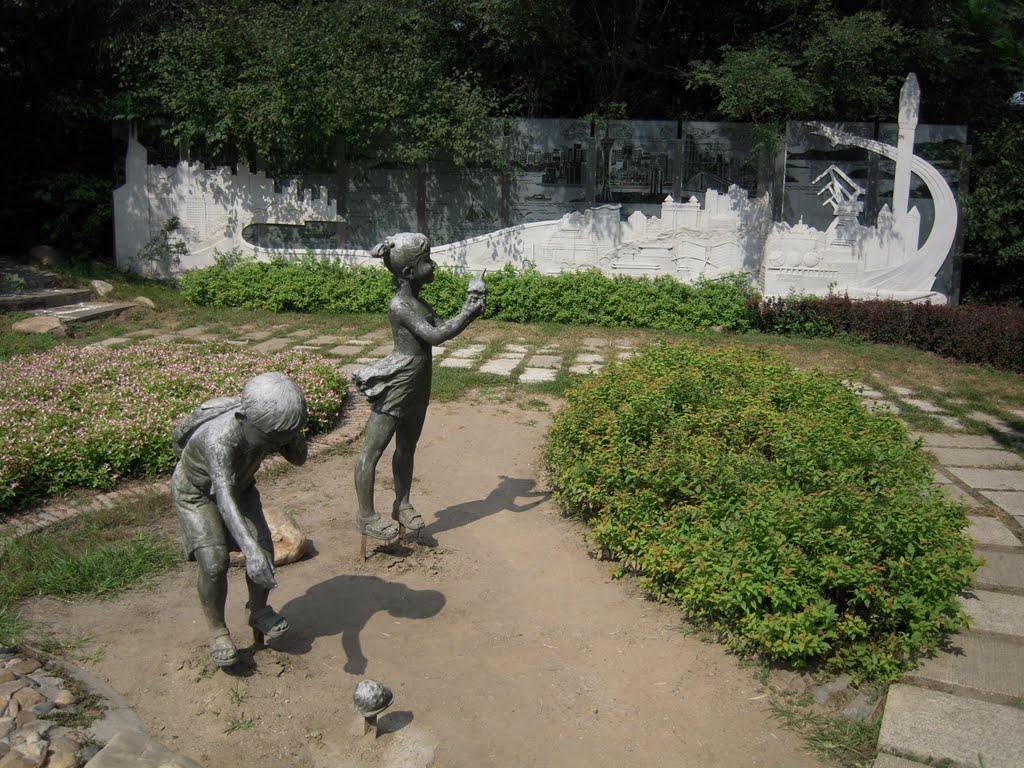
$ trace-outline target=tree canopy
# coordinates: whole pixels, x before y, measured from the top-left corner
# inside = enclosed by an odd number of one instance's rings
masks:
[[[0,159],[8,173],[0,219],[24,237],[19,246],[56,238],[88,252],[109,252],[109,193],[111,185],[110,121],[120,117],[158,124],[169,141],[189,143],[208,157],[242,157],[281,170],[327,166],[340,154],[354,157],[386,149],[393,158],[412,163],[443,155],[464,163],[487,163],[494,146],[486,140],[488,118],[504,116],[749,120],[777,130],[787,119],[892,120],[899,87],[908,72],[916,72],[924,94],[921,121],[968,124],[981,147],[975,165],[998,155],[987,136],[1018,139],[1024,111],[1006,106],[1011,93],[1024,88],[1024,2],[1017,0],[734,0],[700,3],[661,0],[84,0],[0,0],[0,92],[19,115]],[[992,242],[973,238],[987,220],[977,205],[971,212],[968,251],[991,251]],[[998,163],[1000,185],[1013,187],[1012,169]],[[995,249],[1005,258],[1019,259],[1009,240]],[[993,183],[980,165],[974,178]]]

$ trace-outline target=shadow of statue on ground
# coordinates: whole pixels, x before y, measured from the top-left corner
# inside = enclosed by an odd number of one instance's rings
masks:
[[[433,617],[440,612],[446,603],[444,594],[435,590],[414,590],[400,583],[390,582],[375,576],[355,575],[341,575],[312,586],[305,594],[288,602],[281,610],[291,624],[291,631],[275,643],[276,648],[286,653],[303,654],[311,650],[313,638],[341,634],[341,643],[346,655],[345,671],[354,674],[361,674],[366,670],[367,660],[360,645],[360,633],[372,616],[379,611],[387,611],[392,617],[418,619]]]
[[[497,487],[483,499],[454,505],[437,511],[435,521],[425,527],[419,534],[420,541],[428,546],[437,544],[433,538],[436,534],[463,526],[502,511],[523,512],[538,506],[551,498],[551,492],[535,490],[536,481],[531,479],[500,476],[501,480]],[[517,503],[518,498],[534,499],[525,503]]]

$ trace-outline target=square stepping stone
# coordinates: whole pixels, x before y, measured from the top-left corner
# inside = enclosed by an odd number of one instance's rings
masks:
[[[590,348],[601,348],[608,345],[609,340],[597,337],[587,337],[582,340],[582,346]]]
[[[471,358],[459,357],[451,355],[438,362],[441,367],[449,368],[470,369],[476,364],[476,360]]]
[[[603,355],[588,353],[584,353],[576,356],[575,361],[574,362],[582,364],[589,363],[603,363],[604,359]]]
[[[289,346],[294,342],[290,339],[284,338],[270,338],[253,346],[253,350],[260,352],[268,352],[277,351]]]
[[[944,413],[943,409],[930,402],[923,400],[911,398],[904,398],[903,403],[917,408],[922,411],[929,413]]]
[[[328,354],[339,356],[347,356],[361,353],[365,350],[361,346],[349,345],[340,345],[327,350]]]
[[[250,345],[247,340],[235,340],[225,339],[224,343],[235,346],[241,347]]]
[[[514,360],[498,358],[490,360],[482,365],[479,370],[483,373],[490,373],[505,376],[510,376],[514,368],[518,365],[518,361]]]
[[[997,518],[973,515],[969,517],[970,523],[967,532],[978,544],[983,546],[1020,547],[1024,546],[1009,528]]]
[[[603,366],[599,364],[591,363],[583,363],[571,365],[569,371],[575,374],[586,375],[595,373],[601,370]]]
[[[306,341],[305,343],[312,346],[319,346],[336,345],[340,344],[343,339],[343,337],[331,335],[318,335]]]
[[[965,428],[963,424],[955,417],[944,414],[931,414],[936,418],[948,429],[952,431],[963,431]]]
[[[533,356],[529,361],[529,365],[533,368],[559,368],[562,363],[562,357],[555,355],[549,355],[539,354]]]
[[[287,336],[295,338],[302,338],[314,335],[315,331],[307,329],[298,329],[287,334]]]
[[[622,360],[628,359],[634,355],[635,351],[631,349],[624,349],[617,352],[616,355],[617,359]]]
[[[485,345],[479,344],[472,344],[452,350],[449,357],[460,358],[478,358],[485,348]]]
[[[359,347],[369,346],[377,342],[364,339],[360,339],[349,339],[344,342],[346,345],[361,346]]]
[[[393,344],[388,344],[379,346],[369,351],[367,354],[376,357],[385,357],[393,351]]]
[[[899,386],[892,386],[891,389],[898,395],[902,397],[906,397],[913,394],[913,390],[905,387]]]
[[[266,339],[272,335],[272,332],[267,330],[257,330],[245,334],[241,337],[249,340],[258,341]]]
[[[431,348],[434,359],[443,355],[448,351],[447,347],[441,346],[435,346]]]
[[[520,361],[526,356],[522,353],[503,352],[497,355],[496,355],[495,359],[509,360]]]
[[[175,334],[180,337],[195,337],[205,333],[205,327],[201,326],[196,326],[182,330],[176,331]]]
[[[137,337],[152,337],[160,335],[165,332],[161,329],[154,329],[145,329],[133,332],[129,335]]]
[[[1004,511],[1016,518],[1020,522],[1024,523],[1024,492],[1020,491],[982,491],[982,495],[994,503]]]
[[[505,346],[503,351],[508,353],[512,353],[524,355],[530,350],[526,345],[518,344],[510,344]]]
[[[526,368],[519,377],[520,383],[538,383],[554,381],[556,374],[556,370],[549,368]]]

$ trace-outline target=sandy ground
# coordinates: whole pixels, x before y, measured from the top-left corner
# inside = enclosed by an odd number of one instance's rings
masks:
[[[232,571],[228,622],[244,656],[235,675],[215,670],[206,660],[206,631],[194,590],[194,562],[172,570],[155,585],[106,602],[35,602],[29,610],[63,636],[92,636],[86,649],[98,658],[87,666],[129,699],[155,738],[208,767],[265,766],[344,768],[351,766],[584,766],[818,766],[799,738],[770,715],[767,693],[735,658],[679,629],[679,611],[646,599],[634,583],[612,580],[608,564],[589,557],[580,525],[561,518],[545,487],[538,458],[550,415],[505,404],[432,404],[418,452],[413,500],[428,522],[424,544],[376,554],[364,563],[360,558],[352,480],[355,452],[318,459],[260,483],[265,503],[290,511],[315,544],[316,555],[280,569],[272,604],[289,618],[293,630],[267,648],[250,649],[251,636],[244,624],[245,585],[241,571]],[[380,737],[364,736],[351,699],[354,685],[369,676],[393,688],[396,702],[380,719]],[[388,455],[378,471],[378,508],[390,509]]]

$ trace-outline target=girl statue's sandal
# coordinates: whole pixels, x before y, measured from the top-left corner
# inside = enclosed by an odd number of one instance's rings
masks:
[[[212,663],[218,667],[223,668],[232,666],[238,662],[238,655],[237,650],[230,636],[228,629],[222,628],[214,631],[210,633],[209,648],[209,657]]]
[[[400,525],[415,533],[424,528],[425,522],[421,514],[411,505],[406,505],[401,507],[397,511],[397,519]]]
[[[359,526],[362,533],[360,551],[363,561],[367,560],[367,538],[371,538],[388,543],[392,542],[400,535],[399,526],[395,523],[391,521],[386,521],[378,516],[374,521]]]
[[[264,606],[254,612],[250,611],[248,622],[253,631],[254,640],[255,644],[263,644],[265,639],[273,639],[282,635],[289,630],[289,625],[285,617],[277,613],[269,606]]]

